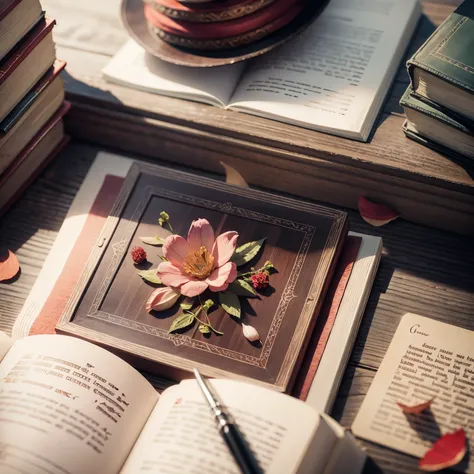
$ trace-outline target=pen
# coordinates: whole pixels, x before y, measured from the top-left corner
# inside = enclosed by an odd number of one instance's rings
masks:
[[[198,369],[194,368],[194,373],[198,383],[215,417],[219,431],[227,446],[243,474],[264,474],[258,463],[254,455],[237,426],[222,406],[218,398],[206,380],[201,375]]]

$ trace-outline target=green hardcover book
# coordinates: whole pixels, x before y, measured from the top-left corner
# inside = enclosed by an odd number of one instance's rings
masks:
[[[407,63],[408,71],[414,93],[422,100],[430,101],[443,107],[470,120],[474,120],[474,0],[465,0],[428,39]]]
[[[408,87],[401,99],[400,103],[404,109],[407,119],[403,128],[406,135],[411,138],[435,150],[456,158],[460,155],[464,157],[474,158],[474,136],[473,129],[468,127],[462,122],[442,111],[439,108],[431,106],[414,95],[411,87]]]

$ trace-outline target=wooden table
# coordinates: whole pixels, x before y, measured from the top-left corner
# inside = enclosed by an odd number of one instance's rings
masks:
[[[474,247],[472,238],[438,230],[401,220],[395,221],[382,228],[373,228],[364,223],[356,212],[349,210],[351,230],[378,235],[384,239],[384,252],[381,264],[356,343],[332,415],[345,426],[350,427],[384,355],[402,315],[407,312],[417,313],[474,330]],[[9,248],[17,254],[23,269],[20,278],[10,285],[0,285],[0,329],[9,331],[27,296],[52,245],[74,196],[97,152],[105,147],[74,141],[26,192],[22,198],[0,221],[0,249]],[[412,473],[417,471],[415,459],[374,444],[361,441],[371,457],[366,473]],[[92,57],[107,57],[115,46],[113,42],[121,43],[120,29],[109,35],[102,51],[98,46]],[[97,17],[98,23],[109,17],[103,1],[94,3],[104,8],[104,17]],[[71,51],[77,51],[77,43],[68,45]],[[87,70],[81,73],[87,77]]]

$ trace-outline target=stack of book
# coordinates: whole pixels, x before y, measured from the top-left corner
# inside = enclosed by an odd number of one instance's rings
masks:
[[[56,60],[52,31],[55,21],[46,17],[38,0],[0,0],[0,215],[4,212],[55,154],[63,147],[67,140],[63,130],[62,118],[70,106],[64,102],[64,84],[58,73],[65,67],[65,62]]]
[[[439,27],[407,63],[411,83],[400,102],[404,109],[407,117],[403,130],[407,136],[429,147],[455,158],[474,158],[474,56],[472,52],[474,45],[474,0],[465,0],[463,4]]]

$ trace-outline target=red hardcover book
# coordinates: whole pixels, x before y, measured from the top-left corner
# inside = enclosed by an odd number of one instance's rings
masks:
[[[11,130],[18,121],[31,106],[37,98],[46,88],[60,73],[66,65],[66,62],[61,60],[56,60],[55,62],[47,72],[23,98],[11,112],[0,123],[0,138]]]
[[[66,102],[62,106],[30,142],[26,146],[14,161],[0,177],[0,215],[2,215],[21,194],[44,168],[68,142],[69,138],[63,135],[62,119],[70,108],[70,103]],[[49,134],[54,132],[55,136],[52,141],[53,149],[43,155],[35,156],[35,151],[39,150],[41,146],[45,144],[45,139]]]

